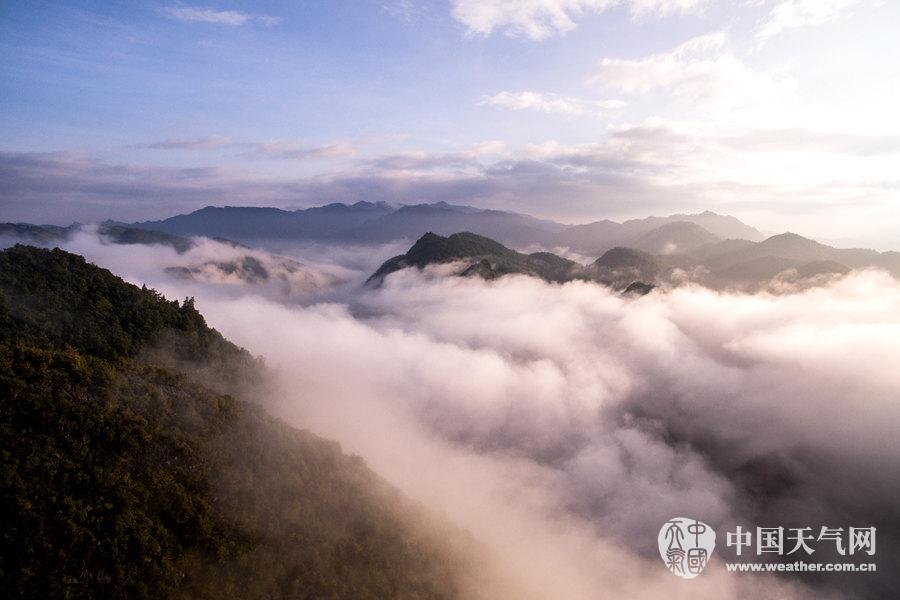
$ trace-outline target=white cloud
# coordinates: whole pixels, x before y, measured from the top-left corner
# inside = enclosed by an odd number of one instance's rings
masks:
[[[357,154],[357,149],[352,143],[345,141],[340,141],[317,147],[308,147],[295,140],[271,140],[246,144],[249,149],[241,155],[253,158],[263,158],[293,160],[317,160],[350,158]]]
[[[172,17],[179,20],[189,22],[198,22],[234,26],[244,25],[249,22],[255,22],[263,25],[270,26],[278,24],[282,19],[273,16],[252,14],[229,10],[224,11],[206,7],[186,6],[168,7],[165,11]]]
[[[639,16],[645,14],[652,13],[663,15],[675,13],[686,13],[695,10],[701,10],[710,1],[706,0],[630,0],[629,4],[632,14]]]
[[[243,158],[256,158],[290,160],[317,160],[350,158],[358,154],[358,148],[351,142],[341,140],[318,146],[305,145],[301,140],[281,139],[248,142],[236,141],[222,135],[213,135],[208,137],[194,138],[170,138],[150,143],[129,145],[128,148],[163,150],[217,150],[223,148],[241,149],[239,156]]]
[[[503,91],[491,96],[486,97],[479,103],[506,108],[512,110],[534,110],[547,113],[565,114],[574,116],[593,115],[600,116],[605,111],[613,110],[624,107],[625,103],[618,100],[596,101],[588,100],[551,93],[542,93],[529,91],[515,92]]]
[[[576,20],[588,12],[600,13],[620,5],[627,5],[634,15],[641,16],[649,13],[662,14],[677,12],[686,12],[702,7],[709,0],[453,0],[453,16],[467,27],[468,33],[487,36],[496,30],[502,30],[508,35],[525,37],[535,40],[542,40],[552,35],[564,33],[576,27]]]
[[[496,155],[506,153],[508,149],[506,142],[499,140],[485,140],[474,144],[471,146],[469,151],[476,157]]]
[[[786,30],[810,26],[820,25],[844,16],[849,10],[861,4],[863,0],[787,0],[774,7],[766,19],[758,28],[756,34],[761,40],[766,40]]]
[[[185,138],[171,138],[146,144],[140,144],[131,146],[135,148],[152,149],[177,150],[212,150],[227,146],[233,143],[231,139],[224,136],[214,135],[208,137],[187,139]]]
[[[630,301],[592,284],[548,285],[534,279],[514,277],[488,283],[475,279],[438,277],[409,270],[393,274],[379,291],[353,291],[350,302],[287,307],[249,296],[238,300],[150,281],[173,298],[193,294],[210,323],[266,360],[282,377],[283,389],[269,406],[289,422],[341,441],[345,448],[366,458],[379,474],[474,534],[522,592],[491,597],[588,599],[603,595],[638,599],[833,598],[842,584],[862,592],[872,579],[821,580],[812,591],[796,580],[729,575],[719,563],[684,589],[675,587],[652,550],[660,523],[687,508],[717,527],[743,522],[864,522],[892,518],[898,483],[890,477],[900,462],[896,446],[898,406],[890,401],[900,390],[900,377],[883,358],[899,351],[897,334],[900,287],[887,277],[870,273],[854,275],[826,289],[780,297],[717,294],[691,287]],[[886,547],[897,536],[889,521],[877,534]]]
[[[406,22],[412,22],[418,11],[423,10],[412,0],[392,0],[381,3],[382,10],[394,17]]]
[[[777,102],[791,91],[791,83],[752,69],[727,49],[727,37],[722,31],[693,38],[670,51],[637,59],[604,58],[595,74],[589,80],[595,83],[600,83],[622,92],[639,94],[662,90],[676,97],[703,104],[706,109],[713,105],[724,107],[745,107],[767,102]]]

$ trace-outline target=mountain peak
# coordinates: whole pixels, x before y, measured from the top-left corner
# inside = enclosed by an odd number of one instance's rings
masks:
[[[470,275],[479,275],[487,279],[492,279],[503,275],[516,273],[537,276],[549,281],[566,281],[578,266],[576,262],[548,253],[522,254],[486,237],[469,232],[460,232],[444,237],[429,231],[419,238],[406,253],[389,259],[370,277],[367,283],[378,285],[391,273],[409,267],[423,268],[430,265],[453,262],[459,260],[470,261],[461,274]]]
[[[623,247],[616,247],[607,251],[599,258],[593,264],[612,268],[633,267],[638,267],[655,262],[653,256],[647,252],[638,249]]]
[[[777,235],[773,235],[761,242],[762,245],[780,245],[784,244],[799,245],[803,245],[819,247],[823,245],[813,239],[807,238],[796,233],[790,232],[786,232]]]
[[[471,214],[483,212],[482,210],[471,206],[463,205],[455,205],[442,201],[433,203],[424,203],[403,205],[396,211],[400,213],[432,213],[436,212],[445,213],[449,212]]]

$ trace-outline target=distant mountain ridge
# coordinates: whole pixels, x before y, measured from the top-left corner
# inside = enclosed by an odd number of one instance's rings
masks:
[[[268,207],[222,207],[208,206],[188,214],[180,215],[157,221],[148,221],[131,224],[132,227],[155,230],[180,235],[200,235],[210,237],[222,237],[246,243],[253,243],[262,238],[323,240],[343,230],[361,225],[365,222],[393,212],[394,208],[384,202],[374,203],[362,201],[351,205],[336,203],[306,209],[290,210]]]
[[[552,282],[586,278],[622,289],[635,282],[664,287],[690,282],[716,289],[760,291],[777,279],[784,289],[822,281],[858,268],[878,267],[900,278],[900,254],[863,249],[837,249],[790,232],[768,237],[733,217],[709,211],[623,221],[603,220],[581,225],[567,225],[522,214],[439,202],[396,207],[383,203],[358,202],[351,205],[337,203],[300,210],[259,207],[208,207],[164,220],[127,225],[110,221],[101,224],[97,232],[111,243],[163,244],[183,252],[197,242],[191,236],[204,236],[236,244],[289,249],[291,243],[320,242],[341,245],[369,245],[409,239],[417,240],[407,253],[384,263],[375,280],[406,266],[421,267],[445,260],[422,259],[429,251],[453,260],[480,258],[471,264],[469,273],[494,278],[511,273],[529,274]],[[63,227],[0,223],[0,234],[48,245],[71,235],[82,226]],[[255,267],[246,261],[221,268],[216,263],[178,271],[184,276],[196,278],[223,275],[254,279]],[[634,260],[627,266],[612,264],[626,256]],[[488,242],[500,248],[488,249]]]
[[[709,212],[630,220],[620,223],[608,220],[581,225],[569,225],[520,213],[437,202],[394,207],[385,203],[358,202],[351,205],[335,203],[319,207],[294,210],[251,207],[207,207],[190,213],[161,220],[132,223],[129,227],[154,230],[182,236],[197,235],[226,238],[249,244],[265,245],[267,241],[325,242],[347,244],[371,244],[418,239],[427,232],[445,236],[464,231],[490,238],[513,247],[567,248],[576,253],[596,256],[615,246],[641,247],[637,240],[662,227],[673,227],[669,234],[674,236],[678,227],[674,223],[688,223],[703,230],[699,238],[683,231],[681,242],[663,239],[660,243],[671,243],[673,251],[682,251],[714,240],[701,238],[708,233],[721,239],[744,239],[760,242],[764,237],[759,231],[732,217]],[[657,251],[648,239],[646,249]]]
[[[762,233],[733,217],[706,211],[698,214],[678,214],[667,217],[649,217],[642,219],[632,219],[619,223],[608,219],[569,227],[552,237],[550,241],[552,245],[566,248],[587,255],[598,255],[607,250],[617,246],[641,247],[649,251],[662,250],[651,243],[670,242],[673,246],[668,253],[683,252],[701,245],[687,234],[691,228],[700,240],[705,236],[708,242],[712,240],[709,235],[722,239],[742,239],[753,242],[762,241],[765,237]],[[681,236],[681,244],[675,242],[678,240],[641,240],[656,230],[661,230]]]

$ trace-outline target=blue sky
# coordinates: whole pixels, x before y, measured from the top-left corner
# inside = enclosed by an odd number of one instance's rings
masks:
[[[692,35],[705,33],[704,18],[679,20],[678,32],[662,27],[657,19],[634,24],[623,9],[586,17],[584,26],[568,35],[538,43],[525,37],[467,35],[466,26],[453,18],[449,4],[439,2],[406,5],[375,2],[329,2],[221,4],[210,10],[272,17],[279,21],[271,25],[251,19],[240,25],[174,19],[171,10],[188,5],[136,3],[7,4],[4,8],[2,47],[7,56],[17,57],[3,64],[3,138],[17,140],[22,150],[48,150],[85,146],[85,132],[93,150],[166,136],[199,138],[215,134],[248,139],[301,138],[324,143],[339,137],[407,135],[430,147],[452,146],[488,133],[527,138],[535,133],[519,133],[523,122],[478,106],[476,101],[501,89],[528,89],[538,81],[555,89],[576,93],[580,80],[607,48],[663,50]],[[590,137],[576,123],[550,123],[551,131]],[[46,127],[32,128],[34,121],[46,122]],[[592,124],[602,134],[602,123]]]
[[[869,0],[453,0],[335,0],[319,2],[6,2],[0,9],[0,207],[3,220],[59,222],[160,217],[210,204],[305,206],[334,201],[385,200],[400,203],[442,200],[516,210],[571,222],[710,209],[731,213],[771,230],[793,229],[819,237],[865,239],[893,245],[898,224],[900,121],[894,115],[900,88],[898,3]]]

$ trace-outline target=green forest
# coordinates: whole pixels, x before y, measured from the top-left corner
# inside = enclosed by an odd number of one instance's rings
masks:
[[[343,454],[338,444],[292,428],[267,415],[253,396],[265,387],[265,365],[209,327],[190,298],[178,302],[130,284],[70,253],[18,245],[0,253],[0,414],[2,554],[0,558],[0,589],[8,598],[293,598],[414,599],[473,597],[473,564],[483,562],[471,537],[437,521],[373,474],[359,458]]]

